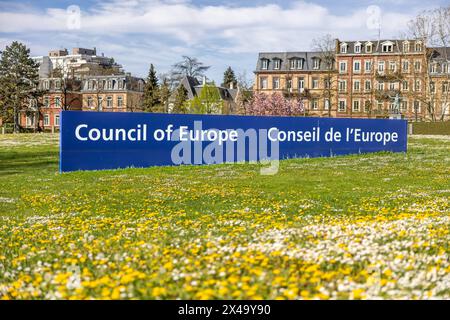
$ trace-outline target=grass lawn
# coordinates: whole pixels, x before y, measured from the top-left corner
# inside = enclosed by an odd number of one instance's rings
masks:
[[[0,135],[0,299],[42,298],[61,299],[199,298],[274,299],[323,298],[339,299],[378,298],[450,298],[449,232],[450,228],[450,137],[410,137],[408,154],[383,153],[332,158],[286,160],[281,162],[279,174],[272,176],[261,176],[257,164],[167,167],[58,174],[58,136],[47,135]]]

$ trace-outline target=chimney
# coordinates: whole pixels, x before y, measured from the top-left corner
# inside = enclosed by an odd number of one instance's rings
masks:
[[[95,57],[97,54],[96,47],[93,48],[94,53]]]

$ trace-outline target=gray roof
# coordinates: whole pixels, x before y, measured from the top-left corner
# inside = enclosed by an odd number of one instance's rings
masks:
[[[347,48],[347,53],[342,53],[343,54],[363,54],[382,53],[382,44],[388,42],[393,42],[393,53],[399,53],[403,52],[403,43],[408,40],[409,44],[409,53],[414,53],[414,45],[416,42],[416,40],[404,39],[399,40],[397,39],[385,39],[383,40],[372,40],[350,41],[342,41],[338,40],[338,54],[342,54],[339,52],[340,45],[344,43],[348,45]],[[361,43],[361,53],[355,53],[355,46],[357,43]],[[367,43],[372,43],[372,52],[366,52],[365,47]]]
[[[199,95],[203,87],[203,86],[196,78],[188,76],[184,76],[181,81],[180,85],[184,86],[188,93],[188,99],[190,100]],[[230,100],[234,101],[236,97],[238,90],[239,89],[233,89],[221,87],[217,87],[218,90],[222,100]]]
[[[326,64],[321,61],[319,69],[313,69],[313,58],[321,59],[323,53],[319,52],[262,52],[264,53],[259,53],[259,55],[256,67],[256,72],[277,71],[275,72],[284,71],[322,71],[326,70]],[[303,69],[290,69],[290,59],[304,59]],[[269,61],[267,70],[262,68],[262,60],[267,60]],[[280,60],[280,69],[274,69],[274,60]]]
[[[430,48],[434,50],[433,54],[433,59],[440,60],[450,60],[450,47],[433,47],[435,48]]]

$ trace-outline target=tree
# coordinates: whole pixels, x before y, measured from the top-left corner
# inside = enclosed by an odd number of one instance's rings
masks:
[[[153,63],[150,66],[149,72],[144,89],[143,102],[143,107],[145,111],[150,112],[157,112],[160,105],[160,100],[159,85],[158,80],[155,69]]]
[[[408,34],[415,40],[421,41],[423,46],[422,55],[422,59],[423,65],[419,71],[414,70],[415,81],[419,81],[423,86],[424,90],[417,91],[413,92],[414,99],[421,102],[425,107],[432,121],[444,120],[445,115],[447,108],[450,108],[449,103],[449,92],[444,89],[445,83],[447,83],[447,88],[450,78],[450,74],[442,70],[448,63],[448,50],[446,49],[450,44],[450,6],[446,7],[441,7],[436,9],[423,11],[408,23]],[[441,72],[445,79],[440,81],[443,90],[437,87],[438,85],[432,77],[431,72],[432,66],[445,72]],[[440,58],[436,59],[436,53],[440,53]],[[437,103],[441,103],[441,109],[437,108]],[[441,48],[432,48],[436,46]]]
[[[38,70],[40,66],[30,58],[30,50],[24,44],[14,41],[11,45],[6,47],[1,56],[0,65],[0,94],[6,109],[10,109],[14,124],[14,132],[19,132],[20,128],[20,115],[21,111],[26,111],[32,109],[33,105],[29,102],[36,98],[35,93],[39,80]]]
[[[164,113],[167,113],[169,108],[169,101],[171,93],[169,81],[166,77],[165,80],[164,78],[161,87],[160,85],[159,96],[161,106],[160,111]]]
[[[316,38],[312,40],[312,46],[313,50],[319,53],[321,61],[325,66],[326,71],[323,79],[324,89],[321,98],[328,102],[328,116],[331,117],[331,113],[333,109],[333,100],[334,94],[336,87],[336,77],[334,76],[336,72],[334,65],[335,63],[335,41],[329,33],[323,36]]]
[[[58,79],[59,83],[59,89],[57,89],[61,91],[62,99],[62,110],[70,110],[72,103],[78,99],[78,97],[74,96],[73,93],[79,91],[81,88],[81,81],[75,77],[75,70],[66,66],[67,67],[59,67],[55,68],[52,72],[51,77]]]
[[[234,88],[237,84],[237,80],[234,72],[231,67],[228,67],[224,73],[224,76],[222,86],[223,87],[229,88],[232,83],[233,87]]]
[[[174,105],[173,108],[172,113],[186,113],[186,106],[187,102],[188,94],[187,90],[181,85],[179,85],[175,93]]]
[[[211,66],[206,66],[196,58],[187,56],[183,56],[183,60],[173,65],[171,72],[170,77],[174,85],[178,84],[184,76],[188,76],[196,78],[200,82],[206,72]]]
[[[237,89],[238,91],[236,95],[236,105],[234,110],[232,110],[232,113],[240,115],[247,115],[247,108],[249,104],[253,97],[253,89],[252,91],[253,83],[249,79],[245,70],[242,73],[238,74],[237,81]]]
[[[223,107],[223,102],[220,95],[219,90],[214,83],[210,84],[205,84],[202,88],[199,95],[193,98],[190,103],[188,108],[189,113],[200,114],[221,114]]]
[[[255,93],[253,99],[249,104],[247,110],[248,114],[252,115],[273,116],[299,116],[303,114],[304,110],[302,101],[300,98],[290,99],[285,98],[282,94],[276,93],[269,95],[262,93]]]

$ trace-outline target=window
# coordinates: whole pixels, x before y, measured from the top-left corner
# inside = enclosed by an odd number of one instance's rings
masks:
[[[286,85],[287,89],[290,89],[288,90],[292,89],[292,79],[288,78],[286,81]]]
[[[91,80],[89,80],[88,83],[88,90],[92,90],[93,86],[93,84]]]
[[[339,91],[341,92],[345,92],[347,88],[347,84],[346,80],[340,80],[339,83]]]
[[[48,90],[49,88],[49,81],[47,80],[46,79],[43,83],[43,88],[44,90]]]
[[[354,91],[359,92],[360,90],[360,80],[354,80],[354,86],[353,84]]]
[[[118,96],[117,99],[117,107],[121,108],[122,106],[123,108],[123,98],[122,96]]]
[[[275,70],[279,70],[280,69],[281,61],[280,59],[274,59],[274,68]]]
[[[361,70],[361,62],[359,61],[354,61],[353,69],[355,73],[356,71],[358,74]]]
[[[312,89],[318,89],[319,87],[319,79],[317,78],[313,78],[312,81]]]
[[[416,113],[420,113],[421,111],[420,101],[415,100],[414,102],[413,111]]]
[[[382,73],[384,72],[385,62],[383,61],[379,61],[378,64],[378,70],[381,74]]]
[[[420,72],[421,70],[421,62],[419,61],[415,61],[414,66],[415,71]]]
[[[367,43],[365,49],[366,47],[366,53],[371,53],[372,51],[372,43]]]
[[[338,111],[341,112],[345,112],[346,110],[346,100],[342,99],[340,99],[339,102],[338,107]]]
[[[366,112],[366,113],[370,112],[371,106],[371,102],[370,100],[366,100],[364,103],[364,112]]]
[[[118,86],[119,90],[123,89],[124,87],[124,80],[119,80],[118,82]]]
[[[326,89],[330,89],[331,87],[331,80],[329,79],[325,79],[324,82],[324,88]]]
[[[27,115],[26,118],[26,126],[29,127],[34,126],[34,122],[35,118],[34,115]]]
[[[92,107],[94,106],[93,101],[93,99],[90,95],[87,99],[87,103],[88,107]]]
[[[442,92],[444,93],[448,93],[449,91],[449,82],[443,82],[442,85]]]
[[[280,78],[278,77],[274,77],[273,80],[273,89],[278,90],[276,89],[280,89]]]
[[[312,109],[314,110],[318,110],[319,108],[319,103],[317,99],[312,99],[311,105],[312,103]]]
[[[407,53],[408,51],[409,53],[409,41],[408,43],[407,41],[403,43],[403,52]]]
[[[347,62],[343,61],[342,60],[339,64],[339,69],[340,73],[346,73],[347,71]]]
[[[384,82],[378,82],[378,89],[379,91],[383,91],[384,89]]]
[[[422,50],[422,43],[420,42],[416,42],[415,47],[415,51],[417,52],[421,52]]]
[[[297,60],[295,59],[291,59],[290,62],[290,69],[296,69],[297,65]]]
[[[54,117],[54,125],[56,126],[60,126],[60,118],[59,114],[56,114]]]
[[[44,98],[43,105],[44,103],[44,107],[50,107],[50,98],[47,96],[45,96]]]
[[[55,81],[55,89],[59,90],[61,88],[61,84],[60,80],[56,80],[58,81]]]
[[[403,82],[402,80],[402,90],[404,91],[408,91],[409,89],[409,82],[408,80],[404,80]]]
[[[366,73],[370,73],[372,70],[372,61],[370,60],[366,60],[365,63],[365,71]]]
[[[261,83],[261,89],[267,89],[268,87],[268,82],[267,77],[262,77],[261,80],[260,85]]]
[[[348,44],[344,43],[342,45],[341,43],[340,49],[340,53],[347,53],[347,45]]]
[[[44,114],[44,117],[43,122],[44,126],[49,126],[50,124],[50,118],[49,114]]]
[[[418,78],[415,82],[415,85],[414,90],[417,91],[421,91],[421,82]]]
[[[442,66],[442,73],[450,73],[450,67],[449,63],[443,63]]]
[[[396,62],[394,61],[390,61],[389,64],[389,69],[391,72],[395,72],[396,70]]]
[[[267,70],[268,68],[269,61],[266,59],[262,59],[261,62],[261,67],[262,69]]]
[[[110,80],[109,79],[107,83],[108,89],[108,90],[112,90],[113,85],[112,87],[112,81]]]
[[[436,63],[432,63],[430,66],[430,73],[436,73],[437,71],[437,65]]]
[[[330,100],[327,98],[325,98],[324,101],[324,110],[329,110],[330,106]]]
[[[382,111],[383,109],[383,102],[381,101],[377,101],[377,107],[378,111]]]
[[[103,97],[98,97],[98,110],[101,111],[103,110]]]
[[[59,97],[55,97],[55,101],[54,105],[56,108],[60,108],[61,106],[61,98]]]
[[[317,70],[318,69],[320,68],[320,59],[316,58],[314,58],[313,61],[313,69]]]
[[[400,104],[400,107],[401,111],[405,112],[406,110],[407,112],[408,106],[408,102],[406,100],[402,100]]]
[[[404,73],[408,73],[409,71],[409,61],[407,60],[403,60],[402,63],[402,70]]]
[[[305,87],[304,83],[305,84],[304,78],[302,77],[303,78],[299,78],[298,83],[298,88],[300,92],[304,92],[303,91]]]
[[[361,53],[361,44],[357,43],[356,45],[355,43],[355,53]]]
[[[112,108],[113,106],[113,100],[112,96],[108,96],[107,98],[107,102],[106,105],[108,108]]]
[[[383,44],[382,47],[382,52],[384,53],[393,52],[393,45],[389,43],[387,44]]]
[[[359,112],[360,110],[360,100],[354,100],[353,103],[353,111],[355,112]]]
[[[389,90],[394,91],[395,89],[395,82],[390,82],[389,85]]]
[[[303,69],[304,61],[303,59],[298,59],[297,62],[297,69]]]
[[[436,93],[436,87],[434,82],[430,82],[430,92],[432,93]]]
[[[371,91],[372,87],[372,83],[371,80],[365,80],[365,91]]]

